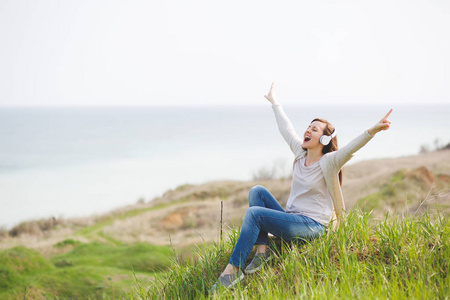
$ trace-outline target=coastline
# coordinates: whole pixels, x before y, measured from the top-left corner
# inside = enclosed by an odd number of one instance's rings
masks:
[[[25,114],[19,109],[0,112],[2,123],[0,134],[5,137],[0,142],[0,205],[4,208],[0,213],[0,226],[13,227],[23,220],[54,217],[68,218],[105,213],[123,205],[131,205],[142,199],[146,202],[181,184],[200,184],[213,180],[251,180],[253,173],[281,162],[285,174],[291,170],[292,153],[278,132],[270,106],[263,105],[254,107],[242,106],[128,107],[121,109],[110,109],[103,107],[72,110],[68,108],[25,109]],[[439,138],[441,142],[447,143],[450,105],[436,106],[415,106],[401,105],[394,108],[395,122],[388,133],[379,135],[357,153],[347,166],[369,159],[413,155],[418,152],[423,143],[433,144],[434,139]],[[361,106],[326,106],[312,105],[306,106],[285,104],[285,109],[297,131],[302,133],[305,124],[313,115],[329,118],[339,130],[338,137],[340,147],[344,145],[373,123],[373,116],[384,113],[385,105]]]

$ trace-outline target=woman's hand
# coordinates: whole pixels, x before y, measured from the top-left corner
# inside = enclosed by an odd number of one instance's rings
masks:
[[[278,103],[277,100],[276,95],[274,89],[274,83],[272,83],[270,90],[268,94],[264,96],[269,102],[273,104]]]
[[[369,134],[373,136],[377,133],[383,130],[388,130],[390,127],[391,121],[388,120],[389,115],[390,115],[393,110],[392,107],[387,114],[378,122],[371,128],[368,131]]]

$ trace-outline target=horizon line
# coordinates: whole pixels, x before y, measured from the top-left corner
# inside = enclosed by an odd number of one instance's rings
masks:
[[[219,103],[211,104],[194,103],[190,104],[61,104],[48,104],[26,105],[0,105],[0,109],[7,109],[44,108],[112,108],[135,107],[196,107],[221,107],[227,106],[231,107],[242,106],[240,107],[249,106],[271,106],[271,103],[263,103],[259,104],[249,103],[235,103],[231,104]],[[285,103],[279,103],[285,106],[317,106],[321,105],[340,106],[416,106],[441,106],[450,105],[450,103],[435,102],[429,103],[420,103],[416,102],[408,103],[336,103],[299,103],[287,102]]]

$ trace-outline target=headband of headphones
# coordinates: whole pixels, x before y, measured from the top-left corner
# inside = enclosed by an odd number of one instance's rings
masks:
[[[335,137],[337,133],[336,130],[334,130],[330,137],[331,137],[331,139]]]

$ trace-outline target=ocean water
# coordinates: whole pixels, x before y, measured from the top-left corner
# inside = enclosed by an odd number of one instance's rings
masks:
[[[270,105],[256,106],[167,106],[145,107],[0,108],[0,225],[9,228],[22,221],[52,216],[59,217],[85,216],[105,212],[143,199],[148,201],[170,189],[186,183],[197,184],[213,180],[250,180],[259,169],[277,167],[282,174],[289,174],[293,156],[278,131]],[[365,147],[356,154],[351,163],[367,159],[404,156],[418,153],[422,145],[434,145],[436,140],[442,145],[450,142],[450,105],[396,105],[389,119],[393,122],[390,131],[380,133]],[[342,146],[383,117],[390,107],[386,106],[286,106],[285,110],[298,132],[302,134],[311,120],[316,117],[324,117],[337,127],[339,145]]]

